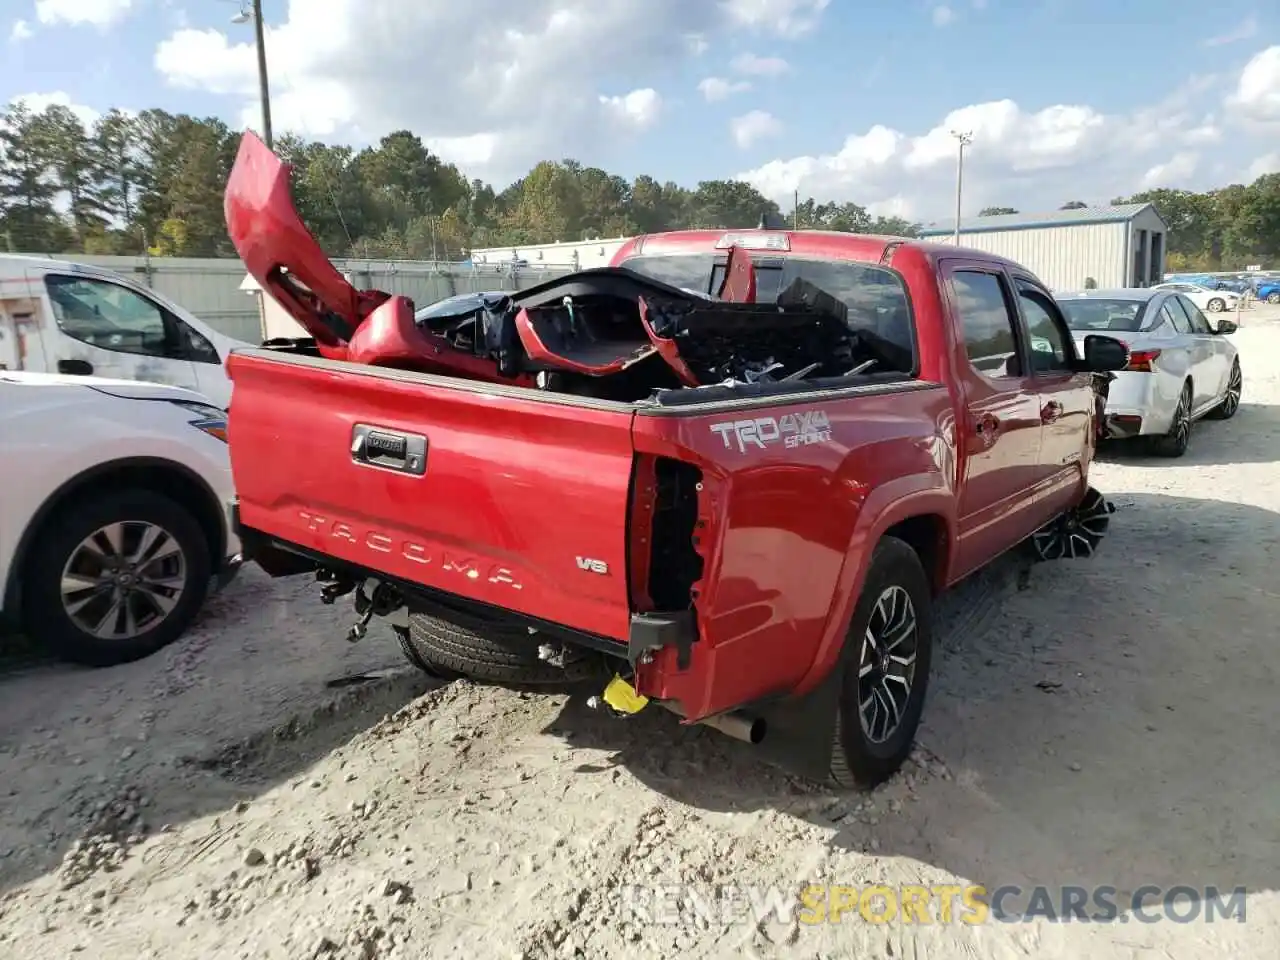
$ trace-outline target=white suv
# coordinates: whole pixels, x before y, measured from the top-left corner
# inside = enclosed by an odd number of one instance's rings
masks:
[[[238,570],[240,546],[227,511],[234,494],[226,438],[226,414],[198,393],[161,384],[65,375],[0,371],[0,616],[17,624],[29,637],[64,659],[92,666],[108,666],[143,658],[172,642],[186,630],[210,592],[226,584]]]

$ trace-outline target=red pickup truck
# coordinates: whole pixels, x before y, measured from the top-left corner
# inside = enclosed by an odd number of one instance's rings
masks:
[[[292,209],[287,167],[247,134],[226,192],[228,229],[249,270],[313,335],[233,353],[229,440],[238,500],[234,511],[247,556],[275,576],[317,571],[327,600],[353,593],[362,630],[370,615],[393,617],[408,654],[420,666],[493,679],[621,678],[628,696],[605,699],[626,711],[652,701],[755,744],[762,754],[804,775],[864,787],[889,777],[909,752],[923,708],[933,642],[932,597],[1004,552],[1027,542],[1042,559],[1090,554],[1105,531],[1111,506],[1086,482],[1108,378],[1129,359],[1122,341],[1091,335],[1079,355],[1058,307],[1043,285],[1020,265],[976,251],[895,238],[803,231],[686,231],[632,239],[608,269],[585,271],[514,294],[480,294],[454,315],[417,320],[406,298],[353,290],[325,258]]]

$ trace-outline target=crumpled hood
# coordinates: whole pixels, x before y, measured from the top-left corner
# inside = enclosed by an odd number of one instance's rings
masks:
[[[243,134],[236,159],[224,193],[224,213],[230,238],[250,274],[316,341],[324,354],[341,357],[354,330],[389,295],[378,292],[359,293],[336,269],[298,216],[292,199],[290,183],[291,167],[283,162],[251,131]]]

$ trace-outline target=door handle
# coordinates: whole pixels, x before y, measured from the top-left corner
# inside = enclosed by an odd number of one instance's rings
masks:
[[[1057,401],[1050,401],[1042,407],[1041,414],[1042,423],[1050,423],[1056,421],[1063,414],[1063,405]]]
[[[365,424],[355,424],[353,430],[350,452],[352,461],[358,464],[380,468],[413,476],[424,476],[426,466],[427,440],[423,435],[410,434]]]

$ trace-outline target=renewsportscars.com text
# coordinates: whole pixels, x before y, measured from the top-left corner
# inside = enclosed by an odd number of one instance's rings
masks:
[[[896,887],[877,885],[809,885],[796,892],[777,887],[668,884],[664,885],[627,885],[618,889],[619,905],[625,918],[638,924],[694,925],[770,922],[812,925],[860,922],[875,924],[965,924],[1050,922],[1147,923],[1246,922],[1246,888],[1231,888],[1145,885],[1129,892],[1110,886],[1056,886],[907,885]]]

